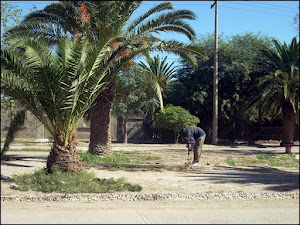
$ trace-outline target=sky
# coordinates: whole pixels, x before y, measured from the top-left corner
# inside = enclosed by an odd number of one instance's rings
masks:
[[[228,36],[250,32],[257,34],[259,31],[263,35],[275,38],[281,42],[285,42],[290,43],[293,37],[296,36],[299,40],[299,35],[293,22],[296,15],[299,10],[299,1],[218,1],[218,34],[222,34]],[[213,34],[215,29],[215,8],[210,8],[214,1],[171,1],[173,4],[175,9],[187,9],[192,11],[197,15],[197,19],[194,21],[187,21],[193,27],[196,32],[197,36],[204,35],[208,33]],[[12,4],[17,6],[22,9],[23,15],[27,14],[34,4],[37,6],[37,10],[42,8],[54,1],[8,1]],[[165,1],[144,1],[141,7],[136,11],[135,15],[137,16],[145,12],[155,5]],[[168,38],[174,38],[181,41],[189,41],[184,35],[176,35],[168,33],[162,36]]]

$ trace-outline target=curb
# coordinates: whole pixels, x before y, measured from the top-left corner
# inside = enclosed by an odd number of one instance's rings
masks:
[[[272,192],[250,193],[234,193],[230,192],[224,193],[166,193],[162,192],[160,193],[107,193],[75,194],[43,194],[36,196],[1,196],[1,202],[5,201],[16,202],[22,201],[31,202],[42,202],[65,201],[171,201],[194,200],[238,200],[261,199],[299,199],[299,192]]]

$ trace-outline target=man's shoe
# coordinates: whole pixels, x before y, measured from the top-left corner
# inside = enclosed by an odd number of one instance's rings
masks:
[[[191,166],[199,166],[199,163],[195,162],[191,164],[193,165]]]

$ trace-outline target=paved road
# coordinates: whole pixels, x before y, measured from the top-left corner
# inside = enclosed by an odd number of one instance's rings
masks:
[[[192,201],[142,202],[111,201],[107,202],[100,201],[98,202],[35,202],[2,202],[1,211],[1,224],[101,224],[299,224],[299,200],[228,200],[224,201],[216,200],[210,200],[208,201]]]

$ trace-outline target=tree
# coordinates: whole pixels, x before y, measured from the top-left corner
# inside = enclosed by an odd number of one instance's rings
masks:
[[[107,70],[114,70],[126,64],[127,60],[121,59],[116,63],[113,52],[110,47],[111,42],[106,43],[104,47],[97,41],[93,43],[89,42],[87,38],[84,36],[74,42],[69,37],[62,37],[58,42],[56,48],[49,47],[42,39],[38,40],[33,40],[29,37],[24,37],[22,48],[7,48],[1,49],[1,88],[5,94],[11,96],[19,102],[28,110],[37,117],[40,121],[49,131],[53,138],[53,143],[50,154],[47,159],[47,168],[50,173],[53,164],[58,165],[62,171],[78,172],[82,170],[81,160],[76,149],[76,128],[80,120],[102,90],[105,86],[104,84],[109,81]]]
[[[299,108],[299,44],[295,36],[289,45],[285,43],[281,44],[276,40],[274,38],[273,42],[276,48],[275,50],[263,50],[263,54],[269,59],[261,64],[270,72],[269,74],[260,78],[259,86],[261,91],[261,97],[264,101],[263,105],[265,110],[277,112],[281,110],[283,125],[283,134],[282,139],[283,143],[294,143],[294,125],[296,117],[296,113]],[[291,153],[289,150],[285,153]]]
[[[173,67],[174,62],[169,65],[166,61],[167,60],[167,56],[161,61],[159,57],[159,55],[158,55],[153,58],[153,59],[148,56],[146,58],[147,65],[143,62],[139,63],[140,67],[144,70],[145,74],[146,81],[150,84],[156,94],[158,99],[159,99],[161,112],[164,112],[163,97],[163,93],[168,90],[169,84],[174,77],[175,67]]]
[[[90,40],[101,40],[102,45],[109,40],[114,40],[111,47],[115,49],[116,59],[127,58],[127,64],[123,66],[124,68],[131,66],[133,58],[139,54],[152,51],[165,51],[179,55],[193,65],[196,66],[196,56],[203,57],[201,51],[195,46],[173,40],[165,41],[155,36],[155,33],[166,32],[175,32],[187,36],[190,40],[194,40],[195,32],[183,19],[191,20],[195,19],[195,14],[188,10],[173,10],[173,5],[167,2],[159,4],[148,11],[133,21],[129,20],[132,15],[142,2],[138,1],[91,1],[79,2],[63,1],[60,3],[55,3],[50,5],[43,10],[29,15],[21,25],[11,30],[6,35],[11,39],[18,40],[26,33],[31,32],[32,36],[42,36],[51,43],[56,43],[56,38],[63,34],[68,33],[75,41],[86,29],[89,36]],[[102,92],[95,101],[90,111],[91,115],[91,131],[89,152],[96,155],[111,154],[110,117],[112,107],[115,97],[115,77],[111,76],[111,81],[106,83],[107,87]],[[133,49],[140,49],[139,53],[131,54]],[[112,69],[111,73],[116,74]],[[156,17],[150,17],[156,14]]]
[[[11,120],[3,147],[1,151],[1,159],[5,158],[5,154],[9,149],[10,145],[13,141],[16,134],[24,124],[25,114],[25,110],[15,100],[10,97],[5,95],[1,89],[1,110],[2,110],[8,113],[8,116]],[[19,24],[19,20],[21,16],[22,9],[17,8],[17,6],[1,0],[1,36],[6,30],[15,25]],[[1,39],[1,47],[4,48],[6,44],[4,40],[5,39]],[[34,4],[33,7],[30,11],[34,10],[36,7]]]
[[[152,92],[148,90],[147,85],[148,85],[143,76],[146,73],[138,67],[134,65],[134,66],[127,70],[121,72],[117,78],[116,97],[114,104],[113,110],[113,114],[117,116],[119,121],[122,126],[122,136],[123,140],[120,140],[124,143],[127,143],[127,123],[129,115],[138,114],[154,114],[155,109],[159,107],[159,103]]]
[[[226,133],[234,140],[234,134],[241,134],[248,129],[250,125],[257,121],[258,114],[257,109],[253,105],[248,109],[249,104],[244,98],[249,87],[255,86],[257,96],[256,78],[260,74],[264,73],[259,64],[263,57],[260,49],[272,48],[272,43],[269,37],[251,33],[245,33],[229,36],[219,35],[219,92],[219,138],[227,137]],[[184,62],[176,74],[176,79],[170,90],[167,94],[166,104],[177,104],[187,109],[194,115],[201,119],[200,125],[207,133],[207,141],[211,141],[212,115],[212,92],[213,63],[214,51],[214,38],[212,34],[203,35],[198,38],[196,43],[209,58],[208,60],[198,59],[198,66],[195,70]],[[235,127],[235,130],[228,130],[228,126]],[[239,132],[238,127],[244,129]]]
[[[20,16],[21,18],[22,9],[17,8],[17,6],[9,3],[5,1],[1,1],[1,36],[10,27],[12,27],[7,24],[13,23],[11,24],[15,25],[19,23]],[[4,95],[1,90],[1,110],[10,110],[10,114],[14,114],[10,117],[14,117],[17,112],[16,109],[14,100],[9,98],[9,97]],[[1,47],[5,47],[5,43],[3,38],[1,38]]]
[[[21,16],[22,10],[23,9],[18,9],[17,6],[11,4],[5,1],[1,1],[1,36],[3,31],[4,33],[6,29],[10,27],[8,25],[12,20],[14,24],[20,23],[19,22],[19,20]]]
[[[189,126],[195,126],[200,122],[199,118],[195,117],[196,116],[191,115],[189,111],[185,109],[180,106],[174,106],[170,104],[165,107],[165,112],[160,112],[156,113],[154,119],[155,127],[173,131],[175,143],[177,140],[176,141],[177,133],[183,128]]]

